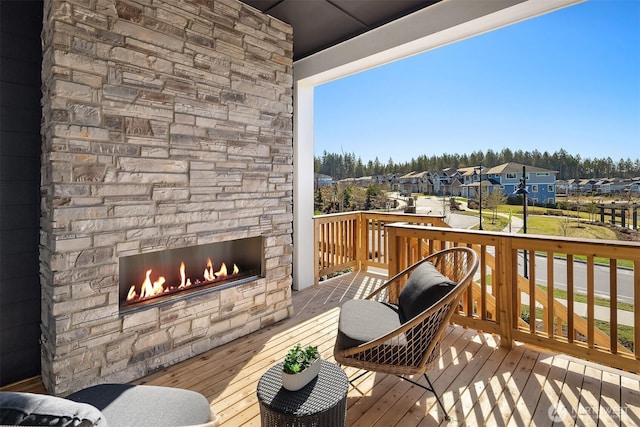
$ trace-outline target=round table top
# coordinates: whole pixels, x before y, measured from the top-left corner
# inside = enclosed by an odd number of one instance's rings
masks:
[[[258,384],[257,393],[259,401],[270,409],[285,414],[295,416],[303,416],[315,414],[334,407],[345,397],[348,390],[348,380],[346,375],[340,367],[333,363],[322,360],[320,372],[316,378],[300,390],[294,391],[286,390],[282,385],[281,375],[283,363],[278,364],[270,368],[261,378]]]

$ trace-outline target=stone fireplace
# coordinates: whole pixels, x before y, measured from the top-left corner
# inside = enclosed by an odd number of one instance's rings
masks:
[[[45,2],[43,30],[43,96],[41,192],[42,376],[47,390],[60,396],[99,382],[128,382],[257,330],[291,315],[293,148],[292,125],[292,28],[235,0],[49,0]],[[132,283],[122,284],[120,265],[127,260],[191,248],[205,248],[238,240],[258,242],[259,260],[241,280],[231,281],[215,275],[206,288],[175,294],[161,302],[121,308],[122,287],[129,289]],[[176,266],[169,265],[168,274],[175,274]]]

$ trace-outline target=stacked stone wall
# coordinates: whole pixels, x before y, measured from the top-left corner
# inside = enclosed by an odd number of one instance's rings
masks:
[[[292,267],[292,108],[292,28],[235,0],[46,0],[43,33],[43,135],[41,205],[42,359],[43,381],[50,392],[63,395],[91,384],[110,381],[130,381],[254,331],[291,315],[290,295]],[[118,260],[121,256],[264,235],[266,275],[256,281],[123,316],[119,313]]]

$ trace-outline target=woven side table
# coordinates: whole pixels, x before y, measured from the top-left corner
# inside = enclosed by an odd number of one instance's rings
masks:
[[[323,360],[319,375],[307,385],[298,391],[289,391],[282,387],[281,374],[283,364],[279,363],[268,370],[260,379],[257,389],[257,394],[260,405],[261,422],[263,427],[275,426],[308,427],[306,426],[323,427],[345,426],[346,418],[346,400],[349,382],[346,375],[341,368],[332,363]]]

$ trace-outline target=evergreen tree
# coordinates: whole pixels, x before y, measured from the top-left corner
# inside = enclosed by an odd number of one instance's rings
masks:
[[[439,171],[445,169],[482,165],[489,168],[503,163],[512,162],[549,169],[558,172],[557,178],[562,180],[577,178],[632,178],[640,176],[640,159],[621,159],[615,163],[610,157],[599,159],[583,158],[579,155],[572,155],[562,149],[551,154],[547,152],[542,153],[535,149],[531,152],[519,150],[514,152],[506,148],[499,153],[489,150],[485,153],[481,151],[474,151],[469,154],[454,154],[432,155],[421,154],[404,163],[396,163],[390,158],[386,165],[381,163],[377,157],[373,160],[368,160],[366,165],[353,153],[339,154],[324,152],[321,157],[314,158],[314,171],[331,176],[336,181],[346,178],[392,174],[400,176],[412,171]]]
[[[324,206],[324,202],[322,194],[321,188],[318,186],[316,190],[316,194],[314,202],[314,209],[317,211],[323,211]]]
[[[350,187],[345,187],[343,191],[342,200],[342,209],[343,211],[347,211],[351,210],[352,200],[352,191]]]

